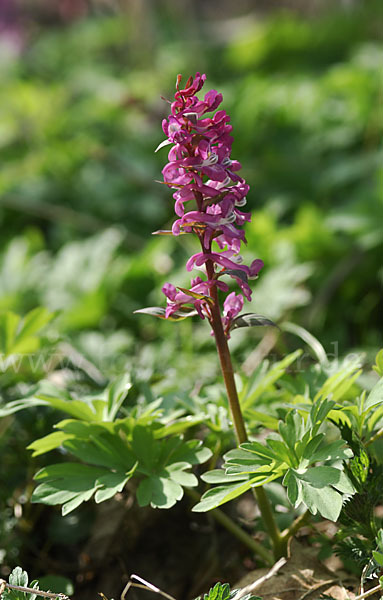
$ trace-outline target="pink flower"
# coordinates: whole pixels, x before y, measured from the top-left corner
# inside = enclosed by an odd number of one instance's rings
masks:
[[[231,292],[226,298],[224,302],[223,315],[223,322],[225,330],[227,337],[229,337],[229,332],[231,324],[234,318],[240,313],[242,309],[244,304],[244,300],[241,294],[236,295],[235,292]]]
[[[187,261],[186,266],[187,270],[191,271],[195,267],[200,267],[210,261],[214,264],[223,268],[218,274],[219,277],[227,273],[236,280],[248,300],[251,301],[251,290],[248,284],[248,279],[256,278],[264,264],[261,259],[257,259],[252,262],[250,267],[243,265],[239,262],[235,262],[226,256],[234,254],[230,251],[225,251],[221,253],[198,253],[194,255]],[[242,257],[236,256],[237,261]]]
[[[177,291],[176,287],[170,283],[165,283],[162,290],[168,300],[165,316],[167,318],[182,307],[185,304],[192,304],[202,319],[206,316],[210,317],[209,304],[210,296],[209,296],[211,287],[217,285],[217,281],[205,281],[198,277],[192,281],[190,290],[183,290]],[[223,282],[218,282],[218,286],[222,291],[227,292],[229,287]]]
[[[167,298],[166,317],[170,316],[185,304],[192,304],[202,318],[211,318],[212,289],[217,288],[226,293],[229,287],[220,278],[227,274],[237,282],[246,298],[251,300],[251,291],[248,281],[257,276],[263,265],[262,259],[255,259],[250,266],[243,265],[240,254],[241,244],[247,242],[242,226],[251,220],[250,214],[241,210],[245,204],[249,187],[239,173],[242,165],[231,157],[232,142],[230,118],[226,111],[218,108],[222,102],[222,95],[215,90],[208,91],[202,100],[196,95],[204,85],[206,78],[204,74],[196,73],[195,78],[191,77],[181,89],[181,75],[177,77],[175,96],[168,119],[164,119],[162,126],[167,139],[159,145],[158,149],[165,145],[171,144],[167,163],[162,171],[165,184],[174,189],[175,211],[177,218],[172,227],[172,234],[194,233],[200,241],[201,251],[195,254],[187,261],[186,268],[190,271],[196,267],[209,273],[210,279],[204,280],[199,277],[193,280],[189,290],[177,289],[171,283],[164,284],[163,291]],[[226,298],[223,310],[223,324],[228,338],[231,320],[243,309],[243,295],[232,292]],[[218,251],[213,250],[213,243],[217,246]]]

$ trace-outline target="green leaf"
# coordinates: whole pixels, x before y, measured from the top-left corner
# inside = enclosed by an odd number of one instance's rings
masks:
[[[382,349],[377,353],[375,361],[375,365],[373,366],[373,370],[377,372],[379,376],[383,377],[383,349]]]
[[[5,357],[15,354],[25,354],[33,352],[39,348],[40,344],[39,333],[56,315],[50,313],[42,306],[31,311],[23,318],[12,312],[8,312],[0,313],[0,353]]]
[[[323,446],[316,450],[311,453],[307,452],[307,458],[309,459],[310,463],[319,462],[344,460],[351,458],[353,455],[352,449],[348,448],[343,440],[339,440],[329,443],[323,443]]]
[[[152,476],[141,481],[137,490],[137,501],[140,506],[145,506],[149,504],[154,508],[170,508],[179,500],[183,497],[183,487],[171,479],[158,476]]]
[[[287,489],[287,495],[289,500],[294,507],[298,507],[301,502],[301,485],[298,478],[295,476],[295,472],[290,468],[285,475],[282,482]]]
[[[18,401],[22,404],[18,409],[26,408],[31,405],[49,405],[58,410],[62,411],[75,418],[82,419],[88,421],[95,420],[95,414],[91,407],[86,403],[80,400],[74,400],[66,390],[57,387],[47,381],[42,381],[34,395],[30,396]]]
[[[115,469],[124,472],[128,471],[132,467],[135,462],[134,456],[121,439],[106,432],[96,437],[92,437],[86,441],[75,439],[69,439],[64,442],[64,447],[71,452],[74,456],[87,463],[94,465],[99,465],[111,469]]]
[[[229,600],[230,596],[230,588],[229,584],[216,583],[213,588],[209,590],[208,594],[204,594],[203,600]],[[195,600],[202,600],[201,596]]]
[[[369,470],[370,462],[369,457],[366,451],[360,448],[359,455],[354,456],[349,462],[349,466],[351,474],[355,477],[356,481],[363,485],[366,482]]]
[[[132,444],[132,449],[138,460],[139,458],[140,466],[146,467],[150,471],[152,466],[153,466],[158,458],[161,451],[161,447],[160,443],[155,441],[153,434],[150,428],[138,425],[133,429]]]
[[[336,492],[333,488],[326,486],[319,488],[311,485],[306,482],[302,482],[302,501],[314,515],[318,512],[322,515],[321,516],[330,520],[336,522],[339,516],[342,506],[342,496]]]
[[[284,375],[288,367],[302,354],[302,350],[297,350],[275,364],[264,374],[253,381],[253,385],[249,388],[245,387],[243,392],[240,396],[240,401],[242,409],[245,410],[255,404],[260,397],[266,390],[271,389],[275,382]]]
[[[177,286],[177,289],[184,293],[185,294],[195,299],[203,300],[209,304],[211,305],[214,304],[214,300],[209,296],[207,296],[203,294],[197,293],[185,288]]]
[[[135,314],[146,314],[170,321],[179,321],[184,319],[190,317],[197,315],[198,313],[194,308],[186,307],[180,307],[177,311],[173,312],[170,317],[165,317],[166,309],[162,307],[146,307],[148,308],[139,309],[134,311]]]
[[[356,491],[353,485],[350,480],[347,476],[344,471],[340,471],[340,473],[339,480],[331,485],[340,492],[344,494],[353,495]]]
[[[10,402],[6,404],[0,408],[0,417],[9,416],[7,415],[13,414],[21,410],[32,407],[37,406],[46,406],[47,404],[45,401],[31,397],[31,398],[22,399]]]
[[[196,504],[192,509],[193,512],[205,512],[214,509],[231,500],[239,496],[250,489],[252,486],[252,479],[247,481],[233,484],[232,485],[218,486],[209,490],[203,494],[199,503]]]
[[[191,487],[196,486],[198,482],[194,475],[186,471],[195,464],[199,464],[210,458],[212,453],[209,448],[204,448],[199,440],[192,440],[185,442],[179,437],[156,440],[151,430],[137,425],[133,431],[132,448],[138,462],[137,472],[147,476],[140,483],[137,490],[137,499],[141,507],[150,504],[155,508],[171,508],[183,495],[182,486]]]
[[[345,360],[340,369],[326,380],[315,396],[314,402],[321,398],[330,398],[335,402],[339,400],[351,386],[356,379],[360,374],[361,357],[357,356],[352,360]]]
[[[83,397],[81,401],[89,407],[91,411],[89,420],[101,422],[113,422],[132,385],[129,374],[126,374],[112,381],[101,393]]]
[[[37,389],[31,396],[15,401],[9,403],[0,409],[0,416],[5,416],[32,406],[50,406],[69,415],[74,418],[85,421],[92,422],[110,422],[114,420],[126,396],[132,385],[128,375],[115,379],[99,396],[84,397],[81,399],[75,399],[65,390],[54,385],[48,381],[41,381]]]
[[[42,468],[35,474],[34,479],[38,481],[43,480],[61,479],[67,477],[77,480],[83,479],[84,477],[91,480],[99,471],[94,467],[87,466],[77,463],[66,462],[50,465]]]
[[[22,587],[28,587],[28,582],[29,580],[27,572],[23,570],[22,569],[21,567],[18,567],[14,568],[9,577],[9,583],[12,585],[16,585]]]
[[[86,490],[82,492],[78,492],[70,499],[63,504],[62,509],[62,515],[65,516],[80,506],[84,502],[90,500],[96,488],[90,490]],[[59,503],[62,504],[61,500]]]
[[[319,510],[327,518],[333,517],[342,505],[342,494],[353,494],[355,490],[346,475],[340,469],[326,465],[307,468],[310,462],[327,461],[339,462],[352,456],[351,450],[347,448],[343,440],[339,440],[326,445],[323,444],[324,434],[318,434],[310,439],[311,430],[304,432],[306,425],[297,411],[291,411],[286,418],[286,423],[280,423],[280,429],[285,441],[270,437],[266,439],[267,447],[257,442],[247,442],[225,454],[225,474],[218,470],[203,475],[203,480],[215,484],[222,484],[208,491],[197,506],[197,511],[209,510],[241,494],[247,488],[261,485],[283,476],[283,483],[287,488],[287,494],[290,501],[296,507],[303,501],[314,514]],[[318,403],[314,413],[321,419],[326,411],[318,405],[330,405],[327,401]],[[331,509],[324,508],[326,497],[335,499]],[[249,476],[248,480],[242,481],[245,475]]]
[[[126,473],[120,472],[116,473],[112,472],[101,475],[97,480],[95,484],[101,486],[97,490],[95,494],[95,502],[100,503],[111,498],[115,496],[115,494],[122,491],[127,482],[132,476],[134,471],[131,470],[130,474],[126,476]]]
[[[279,432],[281,436],[287,445],[291,450],[295,449],[296,442],[301,439],[305,431],[305,426],[304,421],[301,415],[295,410],[291,410],[287,415],[284,423],[281,421],[279,424]]]
[[[375,538],[377,545],[379,551],[383,553],[383,529],[381,528],[380,528],[377,533],[375,537]]]
[[[199,440],[192,440],[185,442],[179,437],[156,440],[153,433],[155,426],[134,426],[132,433],[132,445],[126,437],[120,437],[120,423],[92,423],[70,419],[63,421],[57,425],[65,436],[62,443],[63,447],[73,455],[88,464],[64,463],[50,466],[40,470],[34,477],[40,483],[33,493],[32,501],[48,504],[62,504],[62,510],[65,515],[95,494],[95,502],[103,502],[122,490],[129,479],[136,472],[144,477],[138,488],[137,497],[140,504],[144,505],[149,503],[154,507],[169,508],[184,495],[182,486],[191,487],[198,485],[198,481],[194,474],[187,471],[195,464],[198,464],[212,455],[210,449],[204,448]],[[34,449],[42,451],[60,441],[52,434],[50,438],[39,440],[33,444]]]
[[[313,430],[308,429],[306,432],[296,443],[295,452],[299,460],[302,461],[304,451],[313,435]]]
[[[293,334],[301,338],[312,350],[316,358],[320,364],[326,365],[328,362],[327,356],[325,350],[322,345],[317,338],[316,338],[308,331],[304,328],[294,323],[285,321],[281,326],[282,330]]]
[[[297,462],[295,454],[283,441],[275,439],[269,437],[267,440],[267,445],[274,451],[278,461],[283,462],[290,466],[295,466]]]
[[[208,593],[195,599],[196,600],[230,600],[235,597],[239,590],[235,589],[231,590],[229,584],[216,583],[213,588],[210,589]],[[242,600],[261,600],[261,598],[257,596],[253,596],[252,594],[247,594],[242,597]]]
[[[172,457],[172,461],[185,461],[193,465],[201,464],[207,461],[212,455],[212,451],[207,447],[203,446],[202,441],[198,440],[190,440],[184,443],[173,453]]]
[[[85,478],[80,480],[74,479],[69,476],[68,480],[61,480],[43,483],[37,486],[32,495],[31,502],[33,503],[40,502],[49,505],[63,504],[63,515],[65,504],[74,500],[76,503],[76,507],[84,501],[90,499],[96,489],[95,483],[96,477],[99,473],[99,470],[93,479],[90,480]]]
[[[271,320],[263,316],[252,313],[246,313],[236,317],[231,323],[230,330],[235,330],[233,329],[239,328],[259,326],[267,326],[278,327],[278,325]]]
[[[17,329],[20,321],[20,317],[12,312],[7,312],[0,314],[0,353],[6,357],[14,352],[14,347]]]
[[[224,276],[229,275],[233,277],[235,277],[241,280],[242,282],[247,283],[248,281],[248,277],[246,273],[243,270],[239,269],[226,269],[220,273],[220,276]]]
[[[225,461],[229,463],[244,464],[244,465],[249,461],[254,461],[254,456],[252,459],[251,454],[261,457],[262,461],[262,464],[266,464],[270,460],[274,460],[276,456],[275,452],[271,449],[256,441],[247,442],[240,445],[240,449],[235,449],[230,451],[224,455]]]
[[[325,518],[334,521],[338,519],[342,506],[342,493],[347,494],[353,494],[355,491],[351,483],[343,472],[333,467],[327,466],[319,466],[306,470],[303,474],[292,469],[286,475],[282,483],[287,486],[288,499],[297,507],[302,501],[314,516],[318,511]]]
[[[381,406],[377,407],[375,405],[374,409],[368,417],[367,422],[367,434],[369,437],[369,432],[371,432],[376,426],[383,416],[383,403]]]
[[[21,322],[17,332],[16,340],[16,344],[20,344],[28,338],[35,335],[49,323],[56,315],[49,312],[46,308],[42,307],[38,307],[28,313]]]
[[[22,570],[21,567],[15,567],[9,576],[9,583],[16,586],[23,587],[27,587],[32,588],[38,590],[39,586],[37,581],[33,581],[28,584],[29,579],[27,572]],[[6,588],[2,594],[1,598],[4,600],[37,600],[37,595],[32,593],[20,592],[22,591]]]
[[[87,440],[94,436],[102,435],[107,432],[114,432],[114,426],[107,422],[103,423],[99,422],[94,423],[84,420],[84,421],[76,419],[64,419],[56,424],[54,428],[60,429],[69,435],[79,439]]]
[[[151,478],[146,478],[141,481],[137,489],[136,496],[138,504],[142,507],[149,505],[153,494],[153,484]]]
[[[155,430],[154,435],[156,439],[169,436],[178,434],[182,434],[190,428],[205,421],[204,415],[198,416],[189,415],[181,418],[178,418],[172,422],[164,425]]]
[[[330,466],[317,466],[309,469],[304,473],[299,475],[301,480],[307,482],[316,487],[321,488],[329,485],[333,485],[337,484],[340,480],[341,472],[340,470]]]
[[[39,471],[35,476],[35,480],[44,482],[35,488],[31,500],[34,503],[39,502],[50,505],[62,504],[62,515],[67,514],[76,508],[83,502],[89,500],[100,485],[97,481],[99,477],[108,473],[106,469],[88,466],[76,463],[62,463],[45,467]]]
[[[183,486],[184,487],[194,487],[198,485],[198,481],[195,475],[185,471],[191,466],[187,463],[174,463],[165,468],[165,472],[168,473],[170,479]]]
[[[62,445],[64,441],[68,439],[71,435],[61,431],[57,431],[59,432],[54,432],[37,440],[36,440],[26,447],[28,448],[26,449],[33,450],[33,457],[46,453]]]
[[[310,440],[303,449],[302,458],[307,460],[311,462],[319,461],[321,459],[313,458],[311,458],[317,456],[316,452],[318,448],[322,442],[325,436],[323,433],[316,435],[312,438]],[[318,453],[319,457],[321,455]]]
[[[249,407],[245,409],[246,418],[250,421],[251,420],[256,423],[262,425],[267,429],[276,430],[278,429],[279,421],[278,419],[270,415],[254,409]]]
[[[203,473],[200,478],[205,482],[211,484],[231,483],[238,481],[243,481],[248,479],[247,475],[242,474],[234,475],[227,474],[224,470],[220,469],[216,469]]]
[[[132,384],[131,379],[129,374],[126,374],[114,380],[106,389],[107,397],[107,409],[105,417],[107,420],[112,421],[114,420],[130,389],[132,388]]]
[[[368,396],[364,404],[363,408],[365,411],[370,409],[375,406],[383,403],[383,377],[381,377],[379,381],[375,384]]]
[[[119,434],[114,431],[108,431],[107,427],[114,427],[108,423],[98,423],[94,424],[75,420],[65,420],[56,425],[64,431],[61,432],[65,437],[62,443],[65,449],[81,460],[88,463],[125,472],[129,470],[135,462],[135,458],[127,443]],[[41,443],[50,443],[48,437],[34,442],[31,446],[39,448]],[[51,438],[55,435],[51,433]]]
[[[247,466],[237,465],[229,463],[225,463],[226,473],[231,476],[236,476],[240,475],[242,477],[251,475],[268,472],[268,473],[273,469],[275,465],[275,460],[268,465],[263,465],[257,464],[254,460],[254,463]]]
[[[228,600],[230,597],[230,588],[229,584],[223,584],[217,583],[214,587],[209,590],[208,594],[204,594],[203,598],[200,596],[194,600]]]
[[[80,400],[75,400],[66,397],[50,396],[40,393],[36,395],[36,398],[46,401],[45,403],[58,410],[66,413],[75,418],[87,421],[91,421],[95,420],[95,412],[84,402]],[[65,391],[57,390],[58,393],[66,396]]]
[[[312,425],[315,432],[316,433],[320,426],[325,420],[328,415],[335,405],[335,403],[333,400],[323,399],[317,398],[314,402],[311,408],[310,413],[310,420]]]

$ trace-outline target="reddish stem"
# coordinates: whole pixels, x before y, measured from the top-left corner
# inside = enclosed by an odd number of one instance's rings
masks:
[[[211,317],[211,324],[215,337],[218,354],[228,396],[229,405],[238,444],[242,444],[248,440],[246,429],[239,401],[228,343],[225,335],[220,312],[217,286],[212,286],[210,293],[211,297],[214,301],[210,307]],[[286,540],[282,539],[279,529],[276,523],[270,503],[263,487],[257,487],[253,489],[262,517],[265,526],[273,543],[274,555],[276,559],[286,554],[287,548],[287,544]],[[213,280],[215,275],[214,270],[214,265],[212,261],[207,261],[206,265],[207,275],[209,280]]]

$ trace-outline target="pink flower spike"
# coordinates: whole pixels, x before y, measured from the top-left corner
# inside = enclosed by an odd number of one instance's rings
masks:
[[[243,226],[252,219],[250,213],[241,210],[245,205],[249,186],[239,174],[241,163],[231,157],[233,138],[229,115],[220,106],[223,99],[222,94],[213,89],[208,91],[201,100],[197,95],[205,83],[206,75],[197,73],[182,85],[182,76],[177,77],[176,90],[169,117],[163,121],[162,127],[167,139],[159,145],[159,149],[169,144],[168,161],[163,170],[164,183],[174,190],[175,211],[177,218],[172,225],[172,232],[176,237],[182,233],[195,234],[200,242],[201,250],[189,258],[186,264],[187,270],[200,269],[206,274],[206,263],[210,264],[209,273],[211,280],[204,280],[199,277],[193,279],[190,289],[176,288],[170,283],[164,284],[163,291],[167,298],[166,316],[170,316],[185,304],[193,306],[201,318],[208,318],[213,326],[212,309],[216,310],[217,288],[226,295],[229,291],[228,284],[221,279],[228,275],[237,283],[241,290],[242,294],[230,293],[224,303],[222,317],[225,334],[228,339],[231,322],[243,307],[244,299],[251,300],[252,292],[248,281],[256,277],[263,266],[262,259],[254,259],[250,266],[243,264],[240,254],[241,244],[246,242]]]

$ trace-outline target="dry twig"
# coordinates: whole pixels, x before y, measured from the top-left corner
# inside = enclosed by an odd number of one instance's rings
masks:
[[[35,594],[35,595],[53,599],[58,600],[70,600],[68,596],[62,593],[45,592],[35,588],[26,587],[10,584],[4,580],[0,578],[0,596],[7,588],[27,593]]]
[[[252,583],[239,590],[237,594],[234,596],[233,600],[239,600],[246,595],[251,593],[262,584],[273,576],[287,563],[287,559],[283,557],[277,561],[274,565],[268,572],[267,574],[259,578],[259,579]]]
[[[165,592],[164,592],[157,587],[138,576],[133,573],[130,578],[121,595],[120,600],[125,600],[128,591],[131,587],[135,587],[148,590],[161,595],[169,600],[175,600],[175,598]],[[137,580],[137,583],[132,580]]]

